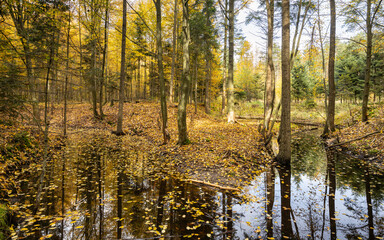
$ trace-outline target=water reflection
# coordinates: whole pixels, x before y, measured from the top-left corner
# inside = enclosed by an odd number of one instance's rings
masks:
[[[329,182],[329,192],[327,196],[328,196],[329,215],[330,223],[330,239],[332,240],[336,240],[337,238],[336,221],[335,199],[336,195],[336,179],[335,160],[335,156],[336,154],[332,151],[328,151],[326,152],[327,160],[327,171]]]
[[[280,195],[281,211],[280,209],[281,215],[281,237],[285,239],[293,239],[294,235],[293,237],[292,223],[291,214],[293,217],[293,211],[291,208],[291,166],[290,162],[282,165],[281,164],[278,168],[280,179]]]
[[[44,199],[38,211],[40,217],[30,226],[27,219],[19,227],[19,236],[31,239],[37,239],[50,234],[52,239],[154,239],[162,237],[166,239],[283,239],[373,239],[384,236],[384,185],[383,170],[372,161],[355,159],[337,152],[325,151],[317,137],[309,136],[297,141],[294,145],[292,164],[277,166],[265,166],[264,170],[241,194],[235,195],[199,185],[190,184],[177,177],[163,172],[152,165],[154,156],[137,148],[127,147],[119,143],[116,148],[103,145],[100,139],[95,138],[79,145],[69,145],[61,159],[50,162],[43,195]],[[36,185],[26,183],[25,193],[20,199],[24,205],[31,202]],[[25,227],[31,229],[32,235],[20,230]],[[31,176],[32,181],[38,177]],[[34,212],[31,206],[29,211]]]

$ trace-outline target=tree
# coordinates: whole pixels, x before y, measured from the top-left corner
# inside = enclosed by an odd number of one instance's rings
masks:
[[[221,114],[223,115],[225,114],[225,110],[227,93],[227,75],[228,71],[227,66],[227,55],[228,35],[228,29],[227,25],[228,20],[227,16],[228,6],[228,2],[229,1],[225,0],[225,6],[223,12],[224,12],[223,17],[224,15],[224,40],[223,59],[223,71],[222,90],[222,101]]]
[[[163,62],[163,58],[162,35],[162,28],[161,24],[162,20],[161,11],[161,0],[153,0],[156,10],[156,35],[157,55],[157,59],[159,76],[160,90],[160,95],[161,115],[162,123],[163,143],[165,144],[169,141],[170,137],[168,132],[167,131],[167,122],[168,118],[167,113],[167,108],[166,93],[164,75]]]
[[[337,91],[341,97],[341,99],[346,98],[353,98],[356,103],[357,98],[361,98],[364,87],[364,73],[365,75],[364,66],[364,59],[365,57],[361,51],[361,47],[354,42],[350,42],[345,45],[340,45],[338,57],[336,63],[336,72],[335,76]]]
[[[188,88],[190,84],[190,73],[189,50],[190,37],[189,18],[189,11],[188,0],[183,0],[183,23],[182,27],[183,47],[183,66],[181,88],[180,97],[179,101],[178,110],[178,130],[179,134],[178,143],[180,144],[184,144],[188,143],[187,126],[186,119],[186,115],[188,96]]]
[[[346,21],[352,28],[359,28],[366,33],[366,42],[365,46],[366,54],[365,73],[364,86],[362,108],[362,121],[364,122],[368,120],[368,104],[370,92],[371,67],[372,57],[372,49],[373,29],[376,20],[377,14],[381,8],[382,0],[377,1],[367,0],[366,1],[350,0],[346,5],[344,9],[345,12],[348,17]]]
[[[292,93],[293,97],[297,100],[301,100],[305,98],[307,96],[308,90],[308,85],[306,77],[308,75],[306,69],[304,65],[300,63],[296,63],[294,67],[292,69]]]
[[[90,14],[85,14],[85,19],[81,22],[87,31],[86,42],[84,46],[86,50],[85,54],[83,55],[87,68],[85,68],[84,76],[88,83],[88,86],[91,94],[91,98],[93,114],[96,119],[100,117],[99,113],[97,109],[98,97],[98,89],[100,86],[100,81],[101,71],[98,65],[99,64],[98,60],[100,56],[101,49],[99,44],[99,39],[98,34],[101,28],[102,4],[101,0],[91,0],[85,1],[83,3],[84,10]]]
[[[236,94],[243,95],[246,99],[248,101],[259,98],[261,96],[263,83],[260,83],[261,75],[257,73],[258,67],[254,62],[254,56],[251,50],[251,44],[246,40],[242,42],[242,43],[239,49],[239,57],[236,65],[235,78],[235,82]]]
[[[282,5],[282,51],[281,55],[282,75],[282,87],[281,94],[282,92],[281,101],[282,105],[281,116],[281,121],[278,140],[279,144],[279,152],[276,158],[279,162],[284,163],[289,163],[291,158],[291,140],[290,101],[291,101],[290,94],[290,29],[290,19],[289,15],[290,11],[290,5],[289,0],[283,0]]]
[[[107,64],[108,58],[107,60],[108,44],[108,38],[109,18],[109,0],[106,0],[105,4],[104,29],[104,43],[103,50],[102,69],[102,73],[100,81],[99,98],[99,107],[100,117],[102,120],[104,116],[103,109],[103,88],[105,84],[105,80],[107,76]]]
[[[270,138],[271,140],[270,134],[272,126],[270,126],[270,122],[274,108],[275,94],[275,70],[273,60],[273,42],[274,20],[274,14],[275,10],[274,5],[274,0],[267,0],[266,3],[268,24],[267,37],[267,69],[265,83],[264,106],[264,123],[263,132],[265,144],[269,144]]]
[[[169,89],[170,89],[169,99],[171,103],[174,102],[174,86],[176,71],[175,72],[176,64],[176,58],[177,52],[176,54],[177,38],[177,33],[178,23],[177,19],[178,13],[178,1],[176,0],[174,2],[174,14],[173,29],[172,48],[172,55],[171,72],[171,76]]]
[[[127,18],[126,14],[127,10],[127,5],[126,0],[123,0],[123,18],[122,33],[121,54],[121,58],[120,77],[119,98],[119,104],[118,117],[116,134],[118,135],[122,135],[124,134],[122,128],[123,117],[124,99],[124,83],[126,76],[126,71],[125,73],[126,66],[125,62],[126,58],[125,53],[126,55],[126,44]]]
[[[210,112],[210,90],[212,78],[212,71],[213,51],[217,45],[215,38],[216,34],[213,24],[212,24],[216,9],[215,9],[213,0],[207,0],[204,5],[203,12],[205,16],[205,30],[203,35],[204,45],[205,58],[206,66],[206,70],[205,93],[205,98],[204,102],[205,106],[205,111],[208,115]]]
[[[330,47],[329,51],[328,72],[328,76],[329,96],[327,120],[325,126],[326,129],[328,125],[329,127],[331,132],[335,131],[335,126],[334,122],[335,116],[335,105],[336,93],[334,77],[335,73],[335,65],[336,47],[336,43],[335,39],[336,35],[336,13],[335,0],[330,0],[331,21],[330,36]]]
[[[32,27],[38,16],[42,13],[40,8],[35,7],[27,2],[21,1],[6,0],[4,3],[6,7],[6,11],[0,11],[3,18],[5,13],[9,14],[16,30],[16,32],[23,49],[23,54],[19,54],[22,59],[24,65],[25,65],[29,91],[29,97],[32,101],[33,112],[33,116],[36,120],[40,119],[39,105],[38,104],[37,83],[36,79],[34,75],[33,60],[34,60],[33,53],[33,48],[32,35],[31,33]],[[38,32],[37,30],[32,32]]]
[[[228,51],[229,49],[228,58],[228,70],[227,97],[227,101],[228,113],[227,117],[228,123],[233,123],[235,122],[234,101],[234,0],[229,0],[229,10],[228,8],[229,23],[228,27],[229,31],[229,37],[228,35],[229,42]]]

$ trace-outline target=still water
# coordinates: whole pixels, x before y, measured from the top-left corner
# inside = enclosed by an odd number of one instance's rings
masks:
[[[290,237],[296,239],[384,239],[384,182],[383,171],[375,161],[364,161],[353,158],[343,153],[325,151],[316,135],[296,136],[293,145],[293,158],[290,166],[265,166],[262,172],[252,180],[251,184],[243,188],[242,193],[231,193],[204,186],[188,183],[170,172],[153,165],[154,154],[143,152],[138,148],[127,148],[123,151],[101,144],[104,140],[91,137],[81,144],[71,144],[65,148],[61,156],[54,157],[49,165],[43,194],[43,202],[35,212],[32,201],[36,187],[37,177],[30,176],[30,180],[24,180],[23,192],[13,207],[25,212],[17,218],[20,223],[15,230],[19,238],[32,239],[201,239],[282,239]]]

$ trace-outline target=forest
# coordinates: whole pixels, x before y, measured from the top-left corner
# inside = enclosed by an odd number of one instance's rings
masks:
[[[301,239],[384,239],[384,5],[380,0],[68,0],[0,0],[0,239]]]

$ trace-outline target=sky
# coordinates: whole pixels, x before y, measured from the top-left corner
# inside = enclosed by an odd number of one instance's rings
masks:
[[[260,28],[255,23],[251,23],[248,25],[245,24],[245,20],[247,16],[251,10],[257,10],[258,5],[258,1],[254,1],[246,8],[239,12],[238,18],[238,27],[242,29],[242,32],[245,39],[251,43],[253,52],[255,52],[259,55],[265,53],[266,45],[266,40],[262,38],[263,34]],[[351,32],[347,30],[343,23],[345,18],[339,15],[337,18],[337,27],[336,31],[337,39],[342,41],[349,38],[358,32]],[[329,26],[330,16],[329,18],[330,10],[329,5],[327,0],[322,6],[321,20],[325,23],[324,26],[324,30],[326,35],[326,41],[328,41],[329,35]],[[300,45],[300,50],[301,50],[308,46],[311,36],[308,26],[307,29],[304,30]],[[275,43],[279,45],[281,44],[280,39],[281,34],[281,30],[276,33]],[[295,26],[291,25],[291,36],[293,35],[294,27]],[[318,16],[312,16],[315,18]],[[337,10],[337,15],[339,12]]]

